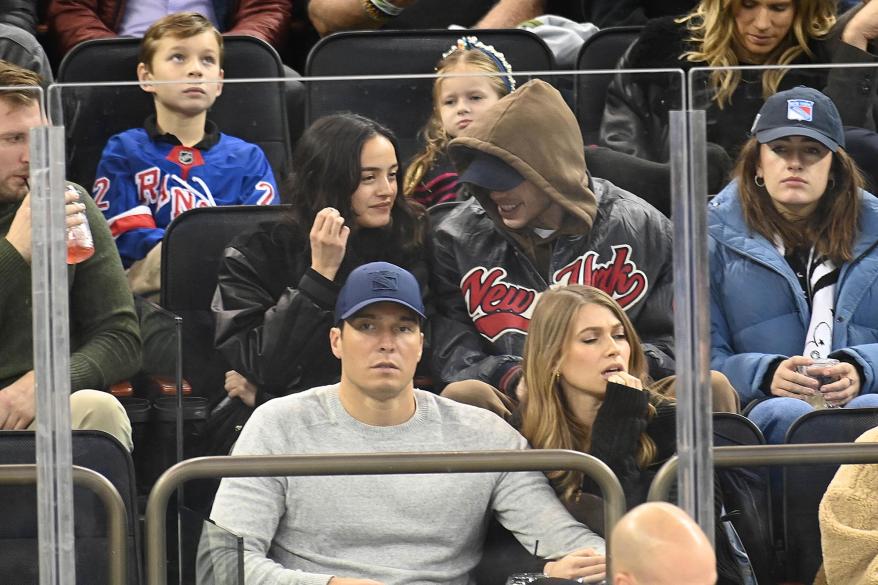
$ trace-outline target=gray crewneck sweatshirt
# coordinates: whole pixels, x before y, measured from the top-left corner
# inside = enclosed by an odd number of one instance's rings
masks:
[[[243,537],[246,585],[325,585],[332,576],[378,580],[388,585],[419,584],[471,584],[470,573],[481,557],[486,527],[492,511],[529,551],[539,539],[539,553],[546,558],[557,558],[578,548],[593,547],[603,554],[604,540],[570,517],[541,472],[508,473],[256,478],[226,478],[221,483],[210,517],[219,525]],[[496,414],[416,390],[416,413],[403,424],[387,427],[368,426],[350,416],[339,401],[337,384],[273,400],[258,408],[246,425],[234,449],[234,455],[253,455],[526,449],[526,440]]]

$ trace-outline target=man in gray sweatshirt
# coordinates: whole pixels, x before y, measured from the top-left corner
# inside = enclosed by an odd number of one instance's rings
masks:
[[[222,481],[210,517],[219,525],[243,537],[246,584],[335,585],[469,584],[470,573],[480,560],[487,522],[492,514],[530,550],[538,540],[541,555],[552,560],[544,566],[548,576],[597,580],[605,573],[604,541],[568,514],[541,472],[507,473],[314,477],[227,478]],[[421,324],[425,316],[418,285],[411,273],[388,263],[370,263],[353,271],[339,294],[329,343],[342,365],[341,383],[273,400],[257,409],[243,430],[234,450],[234,455],[526,449],[526,440],[501,418],[485,410],[460,404],[414,388],[413,375],[423,347]]]

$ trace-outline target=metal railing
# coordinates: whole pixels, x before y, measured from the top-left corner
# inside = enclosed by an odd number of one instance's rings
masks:
[[[127,512],[123,499],[112,483],[104,476],[93,470],[77,466],[72,466],[73,482],[94,492],[101,500],[107,511],[108,537],[108,581],[110,585],[125,585],[127,581]],[[24,485],[35,484],[37,480],[37,466],[33,464],[13,464],[9,465],[0,465],[0,485]]]
[[[604,501],[605,534],[609,534],[615,524],[625,512],[625,497],[619,481],[607,465],[596,458],[582,453],[564,450],[516,450],[510,451],[432,452],[273,456],[237,456],[209,457],[187,460],[168,469],[156,482],[150,494],[146,511],[146,568],[148,585],[166,585],[166,513],[170,496],[178,486],[189,480],[224,477],[250,477],[459,473],[508,472],[567,470],[582,472],[595,481],[601,490]]]
[[[878,443],[836,443],[832,444],[796,444],[774,445],[731,446],[713,447],[714,466],[719,467],[824,464],[878,463]],[[651,484],[648,496],[648,501],[666,501],[672,484],[676,478],[679,461],[676,455],[669,459],[659,470]]]

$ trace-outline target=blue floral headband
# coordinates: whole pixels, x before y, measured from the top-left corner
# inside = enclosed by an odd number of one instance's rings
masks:
[[[512,69],[505,57],[504,54],[498,51],[492,46],[486,45],[480,41],[474,36],[466,36],[458,39],[454,45],[448,50],[442,54],[442,59],[444,60],[457,50],[479,50],[490,58],[496,66],[499,72],[504,74],[502,78],[507,88],[510,93],[514,91],[516,87],[516,82],[511,74]]]

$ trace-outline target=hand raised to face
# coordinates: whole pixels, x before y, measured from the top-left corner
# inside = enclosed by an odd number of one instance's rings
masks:
[[[311,268],[329,280],[333,280],[340,266],[345,254],[347,241],[350,233],[350,228],[345,225],[344,219],[335,208],[323,208],[316,216],[309,235],[310,240],[312,261]]]

